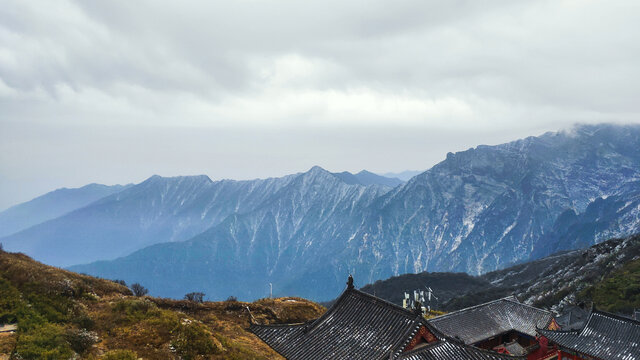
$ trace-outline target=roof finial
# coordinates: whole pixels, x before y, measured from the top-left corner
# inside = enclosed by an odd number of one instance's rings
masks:
[[[354,289],[354,281],[352,275],[350,274],[348,278],[347,285],[347,289]]]
[[[414,311],[416,315],[418,315],[422,316],[423,314],[422,307],[422,303],[421,305],[420,301],[415,301],[414,307],[415,305]]]

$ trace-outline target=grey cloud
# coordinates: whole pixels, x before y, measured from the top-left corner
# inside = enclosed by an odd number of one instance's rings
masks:
[[[88,182],[130,182],[152,174],[220,173],[229,178],[280,175],[319,164],[334,170],[396,171],[428,167],[449,151],[554,130],[578,122],[640,122],[640,62],[639,28],[640,4],[636,1],[601,2],[553,0],[535,1],[412,0],[386,1],[150,1],[54,1],[8,0],[0,8],[0,170],[0,206],[19,200],[10,196],[31,196],[47,186],[78,185]],[[33,180],[46,169],[48,180]],[[111,166],[124,156],[126,167]],[[101,159],[100,165],[87,165],[93,157]],[[131,132],[141,139],[115,136]],[[182,136],[166,137],[175,131]]]

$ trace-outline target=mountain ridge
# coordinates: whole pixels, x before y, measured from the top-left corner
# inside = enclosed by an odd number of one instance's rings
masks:
[[[341,289],[334,286],[349,273],[368,282],[399,274],[426,271],[457,271],[479,274],[548,254],[555,249],[589,245],[608,236],[623,236],[640,230],[640,221],[635,217],[640,205],[636,202],[606,213],[609,218],[597,220],[602,224],[591,232],[579,232],[578,241],[553,246],[554,225],[570,208],[588,226],[596,219],[585,212],[598,206],[599,198],[607,203],[633,195],[640,175],[640,154],[633,149],[640,148],[640,126],[580,126],[572,132],[547,133],[495,146],[481,146],[447,156],[445,160],[401,185],[389,190],[359,194],[357,207],[353,201],[355,194],[327,184],[337,181],[334,174],[314,168],[309,173],[327,186],[317,185],[324,197],[304,197],[295,187],[284,187],[269,206],[233,216],[186,242],[139,250],[135,255],[136,263],[127,258],[72,268],[77,270],[112,277],[131,276],[132,281],[153,282],[152,291],[160,284],[167,269],[186,269],[224,280],[216,284],[204,278],[197,283],[183,275],[171,282],[206,287],[207,292],[222,297],[232,293],[239,297],[262,295],[267,283],[272,283],[277,293],[298,295],[317,300],[329,299]],[[165,285],[163,296],[178,296],[183,289],[176,287],[169,291]],[[242,279],[248,283],[243,289],[233,285],[231,279]],[[622,229],[618,219],[630,219]],[[165,261],[151,264],[160,257]],[[340,201],[341,196],[352,200]],[[129,264],[126,272],[121,266]],[[180,253],[182,258],[170,254]]]
[[[124,256],[146,246],[169,241],[185,241],[219,223],[232,214],[240,214],[257,209],[281,189],[297,178],[305,176],[320,176],[336,185],[344,179],[317,166],[306,172],[275,178],[248,180],[224,180],[212,181],[207,175],[165,177],[154,175],[138,184],[129,187],[117,193],[98,199],[86,207],[75,210],[58,218],[52,219],[0,239],[9,250],[26,252],[37,259],[53,265],[64,266]],[[369,187],[388,192],[389,187],[375,184],[371,185],[351,184],[357,187]],[[55,253],[46,247],[48,243],[57,243],[59,248]],[[83,247],[89,248],[84,253],[78,250]]]
[[[88,205],[101,198],[126,189],[133,184],[121,185],[107,185],[92,183],[78,188],[60,188],[37,197],[26,202],[15,205],[6,209],[0,213],[0,238],[20,231],[43,222],[53,219]]]

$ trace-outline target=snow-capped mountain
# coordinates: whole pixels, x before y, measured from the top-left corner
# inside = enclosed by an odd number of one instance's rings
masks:
[[[36,225],[0,240],[8,251],[23,251],[38,260],[55,266],[66,266],[114,258],[127,255],[138,249],[158,243],[187,240],[220,223],[231,215],[241,215],[263,207],[292,182],[302,179],[300,173],[279,178],[238,181],[230,180],[212,181],[206,176],[188,176],[167,178],[156,175],[139,184],[98,200],[84,207],[52,220]],[[322,171],[329,180],[318,194],[339,198],[343,191],[337,184],[348,185],[340,179],[345,176]],[[359,182],[348,186],[354,189],[371,189],[374,197],[392,189],[383,185],[363,186]],[[317,175],[321,168],[313,168],[306,175],[310,176]],[[291,199],[291,206],[298,205],[297,200]],[[321,208],[323,204],[320,199],[315,208]]]
[[[278,294],[298,295],[318,300],[332,299],[342,288],[342,281],[349,272],[365,283],[399,274],[426,271],[461,271],[477,274],[501,268],[512,263],[547,255],[557,250],[588,246],[610,237],[621,236],[640,231],[637,194],[640,175],[640,126],[578,126],[571,132],[550,133],[496,146],[483,146],[447,156],[444,161],[393,190],[375,185],[365,186],[347,181],[342,177],[317,167],[304,174],[293,176],[288,184],[273,192],[253,209],[232,214],[188,241],[152,246],[118,260],[73,267],[77,271],[108,277],[142,282],[157,295],[179,297],[190,291],[205,291],[213,300],[233,295],[248,299],[264,296],[270,282]],[[567,239],[563,234],[570,229],[573,235]]]
[[[342,224],[352,223],[360,217],[359,211],[390,189],[379,185],[366,186],[346,183],[337,176],[316,166],[307,172],[296,176],[287,186],[280,189],[259,207],[250,213],[232,215],[216,226],[186,242],[159,244],[136,252],[122,259],[72,267],[76,271],[98,273],[141,282],[151,289],[161,289],[164,295],[181,296],[184,288],[205,290],[211,298],[225,298],[231,294],[245,297],[261,297],[264,293],[267,279],[295,278],[305,273],[312,259],[325,263],[326,268],[317,274],[326,273],[328,281],[333,278],[332,264],[326,263],[327,254],[336,248],[315,240],[320,230],[326,239],[339,239],[344,235]],[[280,291],[279,282],[275,286],[275,291]]]

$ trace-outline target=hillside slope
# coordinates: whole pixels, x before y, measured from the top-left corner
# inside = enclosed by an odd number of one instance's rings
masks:
[[[432,303],[432,307],[440,310],[451,311],[476,305],[514,294],[523,302],[539,307],[560,311],[566,305],[593,301],[597,307],[610,311],[621,311],[630,314],[634,307],[640,307],[640,281],[640,234],[620,239],[611,239],[585,249],[561,252],[541,259],[527,262],[475,277],[458,273],[429,273],[407,274],[380,281],[364,286],[362,290],[401,305],[403,291],[424,290],[426,286],[431,287],[439,300]]]
[[[326,309],[299,298],[265,299],[250,304],[235,301],[199,303],[147,297],[133,297],[128,288],[112,281],[95,278],[44,265],[34,261],[25,255],[0,251],[0,323],[18,323],[17,334],[0,336],[0,358],[11,356],[25,360],[71,358],[75,356],[81,359],[180,359],[282,359],[248,330],[250,315],[261,323],[284,322],[303,322],[319,316]]]
[[[504,296],[514,294],[521,300],[531,305],[558,310],[568,304],[591,301],[592,297],[585,293],[586,289],[596,286],[615,271],[640,258],[640,235],[635,235],[626,238],[609,240],[586,249],[566,252],[511,267],[483,275],[479,278],[490,283],[492,287],[484,291],[473,291],[450,301],[444,305],[445,309],[450,310],[470,306]],[[609,304],[596,300],[596,306],[609,306]],[[635,305],[640,307],[640,302]]]

